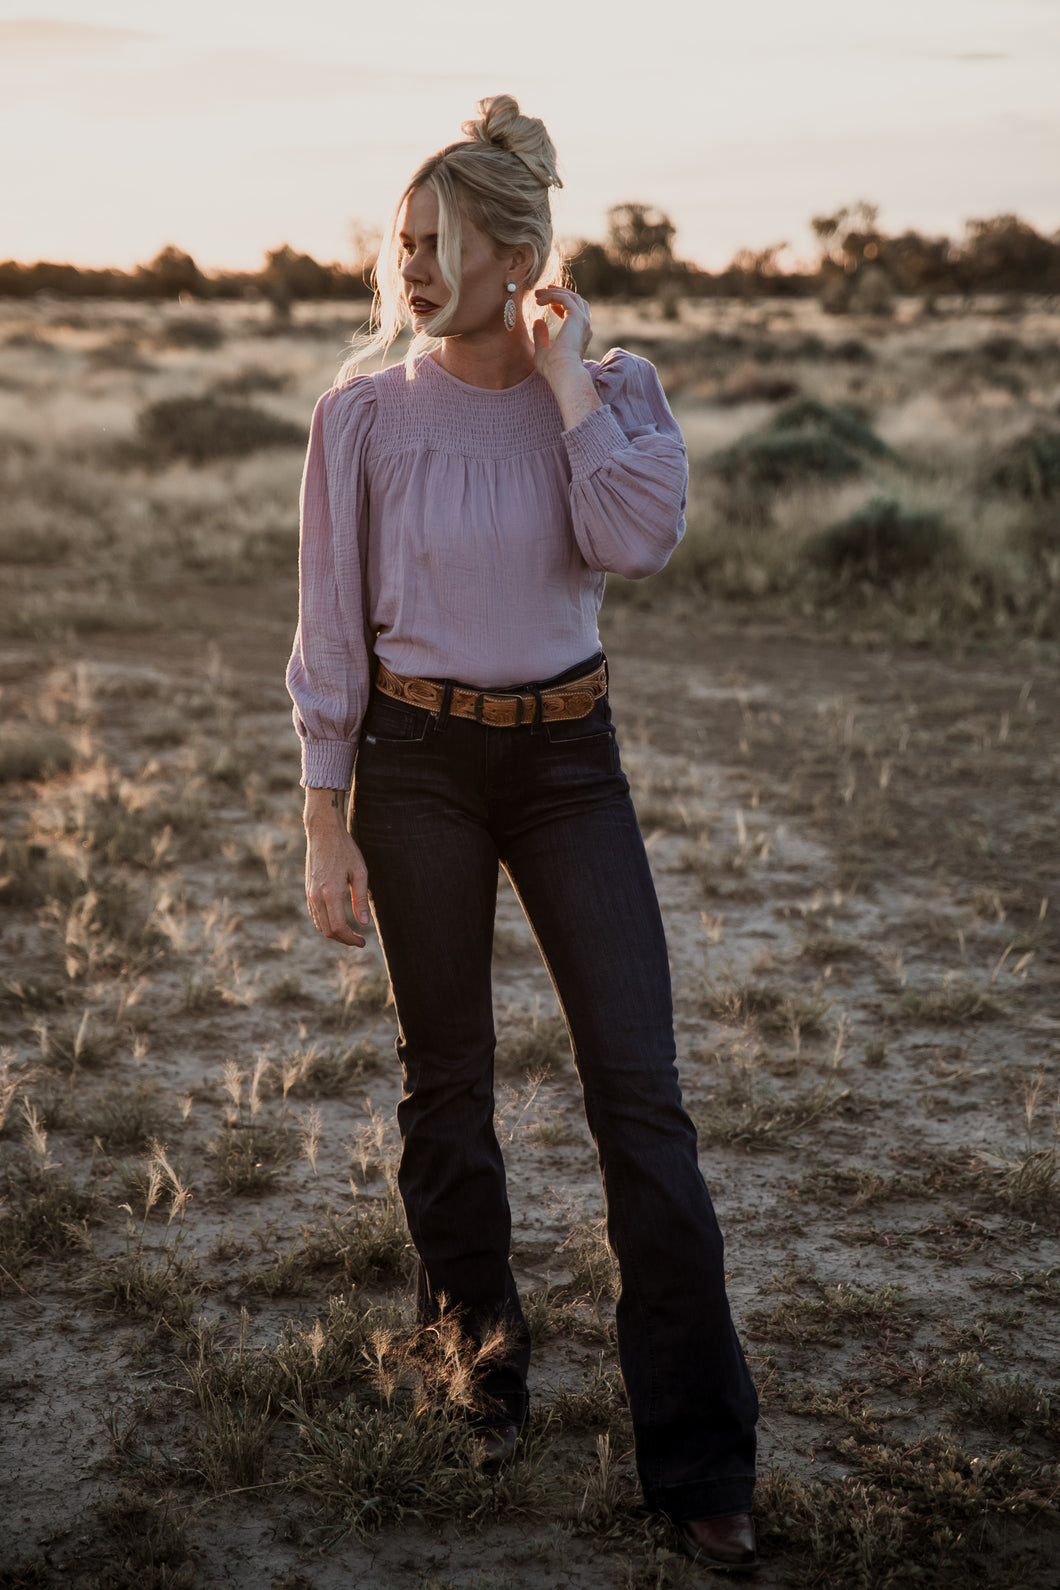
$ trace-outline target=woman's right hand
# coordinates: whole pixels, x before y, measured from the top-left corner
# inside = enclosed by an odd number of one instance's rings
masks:
[[[309,913],[317,930],[326,937],[351,946],[364,947],[366,939],[348,926],[346,919],[346,898],[352,898],[354,917],[363,924],[370,922],[366,865],[359,849],[347,830],[345,818],[346,791],[305,789],[304,823],[307,839],[306,864],[306,894]]]

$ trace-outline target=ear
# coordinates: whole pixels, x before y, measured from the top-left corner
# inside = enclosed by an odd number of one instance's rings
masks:
[[[520,244],[506,253],[505,258],[510,280],[515,281],[520,288],[525,288],[533,257],[533,252],[529,245]]]

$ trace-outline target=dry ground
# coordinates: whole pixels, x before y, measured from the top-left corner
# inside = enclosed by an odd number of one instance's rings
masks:
[[[454,1421],[468,1367],[451,1341],[409,1343],[407,1241],[393,1192],[394,1027],[379,957],[321,943],[303,915],[295,745],[281,679],[292,627],[296,444],[194,463],[135,417],[159,400],[219,393],[303,430],[314,396],[329,380],[345,329],[333,309],[274,328],[260,310],[45,305],[0,314],[4,464],[0,901],[2,1399],[0,1585],[316,1587],[418,1590],[692,1585],[701,1581],[637,1506],[611,1325],[614,1288],[594,1159],[552,993],[510,890],[501,885],[496,953],[499,1099],[515,1219],[513,1256],[536,1336],[534,1430],[526,1459],[498,1481],[477,1474]],[[760,516],[743,539],[724,527],[708,480],[691,506],[697,562],[649,597],[617,589],[604,626],[624,759],[652,856],[671,943],[683,1083],[728,1244],[732,1301],[761,1389],[763,1586],[1054,1585],[1060,1582],[1058,1418],[1060,979],[1060,682],[1039,606],[988,609],[994,637],[956,623],[929,591],[841,589],[829,610],[783,583]],[[698,456],[730,444],[771,413],[763,371],[831,404],[860,394],[881,436],[936,466],[897,486],[905,502],[955,505],[969,567],[1002,569],[1014,581],[1026,507],[982,496],[977,461],[1055,412],[1058,375],[1047,361],[1006,354],[1007,386],[976,352],[998,324],[983,308],[935,321],[828,325],[809,306],[705,309],[677,327],[616,310],[605,340],[652,344]],[[771,535],[791,540],[855,507],[872,481],[793,489],[772,505]],[[1005,333],[1027,349],[1054,342],[1060,318],[1041,309]],[[691,579],[712,539],[726,549],[724,602]],[[837,343],[857,335],[873,360],[799,352],[798,336]],[[732,356],[702,350],[709,332],[745,339]],[[938,353],[965,348],[961,380]]]

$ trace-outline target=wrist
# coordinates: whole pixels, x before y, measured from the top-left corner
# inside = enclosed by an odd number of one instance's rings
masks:
[[[553,386],[564,383],[580,384],[584,380],[591,380],[580,355],[557,352],[551,353],[544,366],[545,377]]]
[[[304,792],[303,823],[307,830],[311,826],[333,822],[345,828],[347,794],[346,790],[307,787]]]
[[[570,360],[568,355],[568,362],[554,371],[548,371],[547,377],[560,411],[564,429],[571,430],[590,413],[603,406],[588,369],[580,359]]]

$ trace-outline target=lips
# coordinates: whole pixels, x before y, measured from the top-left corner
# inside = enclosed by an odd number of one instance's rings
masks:
[[[422,314],[427,314],[435,312],[438,308],[438,305],[420,296],[414,296],[409,299],[409,305],[413,313]]]

